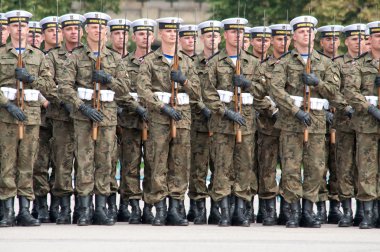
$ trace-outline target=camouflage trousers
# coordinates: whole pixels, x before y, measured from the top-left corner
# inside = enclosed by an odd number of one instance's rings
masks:
[[[34,165],[33,176],[33,180],[34,192],[36,196],[43,196],[47,195],[50,191],[54,183],[54,176],[55,166],[51,159],[53,155],[51,146],[52,134],[52,124],[51,120],[46,119],[46,126],[40,126],[39,137],[39,148],[38,155],[36,161]],[[52,167],[51,177],[49,177],[49,168]]]
[[[190,130],[187,129],[177,128],[177,133],[176,138],[171,138],[169,125],[165,125],[151,122],[149,126],[149,137],[145,144],[146,148],[146,158],[143,164],[148,164],[151,170],[150,179],[148,187],[148,191],[144,191],[144,201],[149,204],[154,204],[169,196],[175,199],[183,200],[188,186],[189,173],[190,169],[190,157],[191,153],[190,138]]]
[[[259,132],[258,135],[258,192],[259,198],[266,199],[270,199],[275,197],[278,193],[278,187],[276,179],[276,170],[279,157],[279,136],[273,136],[267,135]]]
[[[66,121],[52,120],[53,130],[52,146],[53,154],[53,162],[55,165],[55,177],[54,184],[52,190],[53,195],[60,197],[65,196],[71,195],[74,191],[72,181],[72,173],[75,166],[75,173],[76,171],[76,161],[74,154],[74,145],[75,141],[74,136],[74,126],[72,121]]]
[[[104,195],[108,196],[110,194],[111,172],[114,167],[112,162],[117,143],[116,140],[116,126],[103,126],[98,128],[98,138],[95,142],[91,137],[92,127],[92,122],[86,121],[74,120],[74,129],[75,139],[74,152],[77,159],[77,169],[75,186],[78,196],[86,196],[93,193],[97,195]]]
[[[9,124],[0,122],[0,130],[1,134],[0,141],[0,200],[4,200],[16,196],[23,196],[30,200],[34,200],[33,179],[33,168],[38,154],[39,132],[39,125],[24,126],[25,131],[23,140],[18,140],[18,126],[15,124]]]
[[[120,192],[121,196],[126,202],[130,199],[142,199],[142,191],[140,187],[140,167],[143,154],[142,150],[143,144],[141,136],[141,130],[137,129],[121,128],[121,166],[121,171]],[[148,169],[148,165],[144,162],[144,171]]]
[[[325,160],[326,166],[320,188],[319,192],[318,201],[322,201],[333,200],[339,201],[339,197],[338,182],[337,174],[336,151],[336,144],[331,144],[330,139],[330,135],[328,134],[325,141]],[[327,173],[329,173],[329,178],[327,182]]]
[[[369,134],[356,132],[356,162],[358,171],[358,175],[357,179],[358,183],[358,189],[356,197],[358,200],[365,201],[369,201],[377,199],[378,195],[377,191],[380,192],[380,183],[378,182],[379,178],[378,174],[379,170],[379,142],[380,138],[379,134],[375,133]]]
[[[218,201],[228,195],[232,194],[247,201],[251,200],[253,195],[257,193],[257,180],[256,175],[253,171],[254,153],[254,135],[252,134],[242,136],[242,142],[237,144],[235,140],[235,135],[229,134],[214,133],[211,145],[211,158],[213,161],[214,167],[213,184],[210,191],[210,195],[214,201]]]
[[[280,140],[280,152],[282,167],[281,196],[289,203],[293,203],[302,198],[315,202],[318,200],[318,194],[325,169],[325,135],[309,133],[309,138],[308,143],[304,144],[303,139],[303,133],[281,131]],[[301,169],[303,163],[303,181],[302,183]]]
[[[348,198],[354,198],[357,191],[357,169],[355,159],[356,146],[355,135],[354,133],[348,133],[340,131],[336,131],[336,153],[338,185],[339,197],[341,201]]]
[[[213,172],[213,166],[210,157],[210,151],[211,137],[209,137],[208,132],[199,132],[195,130],[191,130],[191,163],[189,185],[189,190],[188,194],[190,199],[199,200],[208,197],[209,193],[207,188],[206,181],[208,173],[209,165],[212,172]]]
[[[122,140],[121,129],[118,125],[116,129],[116,133],[117,143],[116,148],[113,154],[112,161],[112,167],[113,167],[111,172],[110,193],[112,194],[116,193],[119,191],[119,187],[118,182],[116,178],[117,172],[117,166],[119,159],[121,156],[121,142]]]

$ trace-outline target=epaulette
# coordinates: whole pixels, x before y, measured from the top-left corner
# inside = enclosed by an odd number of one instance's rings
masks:
[[[214,57],[220,53],[220,51],[219,51],[215,53],[208,58],[207,61],[209,61]]]
[[[357,60],[367,55],[368,54],[368,50],[367,52],[363,53],[354,59]]]
[[[334,61],[339,58],[343,58],[344,56],[345,55],[341,55],[334,57],[332,60]]]
[[[283,58],[287,55],[291,53],[291,51],[288,51],[286,52],[280,56],[277,60],[281,60]]]
[[[270,57],[268,55],[268,57],[264,59],[260,62],[261,64],[264,63],[269,60]]]

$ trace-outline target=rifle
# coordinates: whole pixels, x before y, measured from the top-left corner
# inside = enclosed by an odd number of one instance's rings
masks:
[[[142,128],[142,141],[146,141],[148,138],[148,128],[147,124],[143,119]],[[146,55],[144,56],[148,55],[149,51],[149,46],[150,48],[149,41],[149,29],[147,29],[146,32]]]
[[[122,54],[122,58],[124,58],[126,50],[125,41],[126,43],[126,16],[125,14],[125,19],[124,19],[125,21],[123,29],[123,45]]]
[[[214,44],[215,41],[214,36],[215,32],[214,34],[214,22],[210,22],[210,23],[212,30],[212,43],[211,56],[208,58],[211,58],[214,54],[215,47]],[[211,131],[210,132],[209,130],[208,135],[210,138],[213,134],[213,132]]]
[[[330,130],[330,142],[331,144],[335,144],[336,142],[336,130],[332,128]],[[333,25],[332,29],[333,37],[333,50],[332,61],[336,60],[335,59],[335,28]],[[330,111],[331,113],[335,113],[335,108],[331,108]]]
[[[358,33],[359,38],[358,51],[358,58],[361,54],[361,39],[362,41],[361,36],[361,28],[359,24],[357,27],[359,31],[359,35]]]
[[[308,114],[309,112],[310,114],[310,105],[311,91],[309,86],[305,85],[304,90],[304,108]],[[308,58],[306,64],[306,73],[309,74],[311,73],[311,35],[312,29],[310,25],[309,30],[308,51]],[[309,134],[307,127],[306,127],[304,131],[304,142],[307,143]]]
[[[236,112],[241,114],[242,106],[241,88],[235,86],[234,89],[235,113]],[[240,76],[241,72],[240,51],[240,28],[237,28],[237,57],[236,61],[235,74]],[[236,143],[241,143],[242,141],[242,133],[239,125],[235,123],[236,131]]]
[[[177,103],[178,87],[178,83],[173,81],[171,83],[171,93],[170,104],[175,110],[176,108]],[[179,66],[178,47],[178,30],[179,24],[176,29],[176,34],[175,51],[173,61],[172,70],[177,71],[179,70]],[[172,138],[176,138],[176,121],[173,119],[171,119],[170,124],[171,132],[171,136]]]
[[[93,84],[94,88],[93,103],[93,108],[94,108],[99,111],[100,109],[100,83],[94,82]],[[96,61],[96,65],[95,67],[98,72],[101,68],[101,61],[100,57],[101,49],[101,38],[102,24],[100,18],[99,21],[99,26],[98,45],[98,53]],[[92,133],[92,138],[95,142],[97,140],[98,134],[98,126],[99,128],[98,122],[93,122]]]
[[[24,86],[22,81],[18,80],[16,80],[17,98],[17,106],[22,110],[24,110]],[[19,22],[18,20],[19,26],[18,25],[19,41],[19,45],[18,56],[17,67],[22,69],[23,65],[21,49],[21,20],[19,16]],[[18,121],[18,139],[21,140],[24,138],[24,126],[23,122]]]
[[[263,34],[261,46],[261,63],[263,63],[264,57],[264,49],[265,41],[266,33],[266,29],[264,25],[263,30]]]

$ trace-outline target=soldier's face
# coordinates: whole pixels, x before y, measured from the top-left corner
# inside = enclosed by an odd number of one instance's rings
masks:
[[[283,36],[275,36],[271,38],[271,43],[273,47],[273,50],[277,52],[279,54],[281,54],[285,53],[284,48],[285,46],[285,50],[288,51],[291,41],[291,37],[289,36],[286,37],[286,46],[285,43],[285,37]]]
[[[17,22],[18,23],[13,23],[9,24],[8,29],[11,39],[17,41],[19,40],[19,23]],[[26,40],[28,35],[29,29],[28,24],[21,22],[21,40]]]
[[[159,35],[163,43],[168,44],[175,44],[176,40],[177,30],[175,29],[160,29],[159,31]]]
[[[371,50],[374,51],[380,52],[380,33],[375,33],[371,35],[370,34],[369,41],[371,45]]]
[[[112,34],[110,36],[111,42],[114,48],[117,49],[121,50],[123,48],[124,36],[124,30],[117,30],[110,33]],[[128,43],[129,35],[128,31],[126,31],[125,34],[125,41],[126,45]]]
[[[371,41],[369,39],[369,38],[365,40],[365,45],[366,51],[370,51],[372,47],[371,46]]]
[[[356,54],[360,53],[359,52],[359,35],[355,35],[353,36],[347,37],[345,40],[345,44],[350,52]],[[365,40],[364,36],[361,36],[361,52],[363,52],[363,49],[365,45]]]
[[[238,31],[234,29],[232,30],[226,30],[224,33],[224,37],[226,41],[226,45],[227,44],[232,47],[237,47],[238,33]],[[241,47],[243,42],[244,36],[244,29],[239,29],[239,46]]]
[[[207,32],[209,33],[202,34],[200,37],[201,42],[203,43],[204,47],[211,51],[212,49],[213,40],[212,37],[212,32]],[[218,48],[221,40],[221,36],[218,32],[214,32],[214,50],[216,51]]]
[[[311,45],[313,43],[315,36],[313,29],[305,28],[299,28],[294,31],[293,38],[294,42],[296,43],[302,47],[307,47],[309,43],[309,33],[311,32],[310,37],[311,41]]]
[[[251,45],[253,46],[253,50],[261,54],[265,54],[268,50],[270,46],[271,39],[269,38],[253,38],[251,41]]]
[[[154,40],[154,37],[153,32],[149,31],[148,34],[149,37],[147,38],[147,31],[137,31],[132,34],[132,39],[136,44],[136,46],[140,48],[145,49],[147,48],[147,40],[148,38],[148,45],[149,49]]]
[[[67,26],[62,29],[62,31],[63,37],[66,42],[71,43],[73,44],[78,42],[78,29],[80,29],[79,34],[80,38],[81,38],[83,34],[83,30],[76,25],[70,25],[72,26]]]
[[[184,50],[186,52],[188,51],[192,51],[194,49],[194,45],[195,41],[193,36],[184,36],[179,39],[179,42],[181,46],[182,50]]]
[[[41,44],[43,40],[43,38],[42,34],[38,33],[33,33],[35,34],[34,37],[34,46],[38,48],[40,48]],[[29,34],[28,32],[28,37],[27,42],[28,44],[33,45],[33,34],[31,31]]]
[[[247,38],[245,36],[243,42],[244,40],[244,50],[248,51],[248,50],[250,46],[250,38]]]
[[[87,39],[92,42],[98,42],[99,40],[99,24],[88,24],[87,26],[86,24],[85,30],[87,34]],[[101,25],[101,30],[100,39],[103,40],[106,38],[107,30],[106,26],[105,25]]]
[[[51,45],[56,44],[56,36],[57,36],[56,32],[56,28],[52,28],[54,27],[50,28],[49,28],[43,31],[43,35],[45,43]],[[60,29],[58,29],[58,42],[59,44],[62,40],[62,30]]]
[[[8,32],[7,26],[2,25],[4,26],[1,27],[2,31],[2,36],[1,38],[2,44],[5,44],[7,40],[9,35],[9,30]]]
[[[320,40],[320,44],[324,51],[329,54],[332,55],[335,50],[335,54],[337,54],[338,50],[339,45],[340,47],[340,41],[339,37],[325,37]],[[335,39],[335,44],[334,42]],[[335,49],[334,47],[335,45]]]

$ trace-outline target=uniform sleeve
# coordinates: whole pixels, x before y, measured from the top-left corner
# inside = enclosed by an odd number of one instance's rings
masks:
[[[57,62],[55,58],[54,59],[54,54],[51,50],[46,56],[46,60],[49,66],[49,69],[53,79],[54,83],[54,84],[56,87],[56,74]],[[50,102],[58,104],[60,104],[61,100],[58,97],[58,95],[57,88],[55,87],[49,92],[49,96],[47,98],[49,101]],[[59,66],[58,67],[59,69]]]
[[[325,75],[323,79],[324,80],[320,80],[318,86],[313,89],[312,90],[312,91],[316,90],[323,97],[329,100],[330,101],[335,100],[339,101],[342,97],[339,98],[339,92],[340,80],[341,82],[339,71],[335,64],[331,63],[330,63],[325,71]]]
[[[258,65],[255,69],[255,71],[250,90],[251,95],[254,96],[254,109],[261,113],[265,113],[266,112],[272,114],[277,110],[272,104],[265,96],[267,95],[267,91],[262,83],[266,83],[266,79],[264,73],[264,69],[260,66]]]
[[[186,73],[187,81],[183,87],[183,88],[188,95],[189,95],[191,102],[195,102],[200,109],[204,108],[205,106],[203,102],[201,89],[200,86],[200,80],[195,66],[193,62],[189,60],[187,60],[188,68],[188,72]]]
[[[220,100],[220,98],[216,88],[217,80],[217,65],[214,59],[208,63],[208,75],[204,84],[204,101],[207,107],[214,113],[221,114],[219,115],[224,115],[226,107],[225,106]]]
[[[361,88],[362,78],[360,68],[360,66],[352,67],[352,68],[350,72],[346,77],[345,89],[344,90],[344,95],[346,99],[353,108],[357,111],[367,111],[369,106],[370,105],[366,99],[361,93]]]
[[[35,80],[31,83],[31,86],[35,89],[39,90],[44,96],[49,97],[50,93],[55,89],[55,84],[51,74],[50,71],[49,65],[46,59],[42,55],[42,59],[40,64],[39,73]]]

